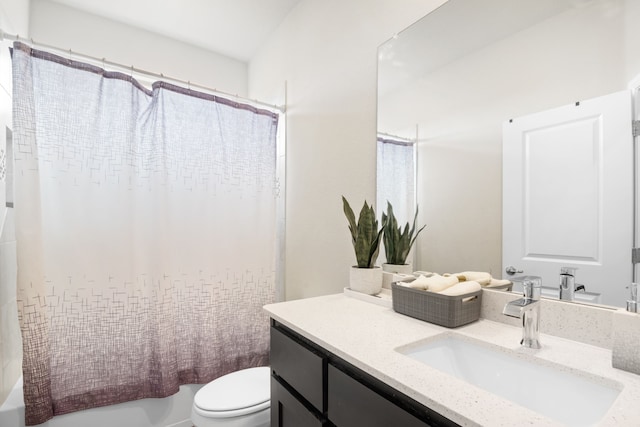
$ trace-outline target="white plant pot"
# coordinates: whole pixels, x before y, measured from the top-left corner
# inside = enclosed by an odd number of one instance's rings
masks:
[[[350,289],[359,292],[370,295],[375,295],[380,293],[382,286],[383,272],[382,268],[377,266],[372,268],[360,268],[354,265],[350,270]]]
[[[412,265],[410,264],[411,263],[398,265],[399,264],[391,264],[385,263],[382,265],[383,271],[390,273],[402,274],[406,274],[409,275],[413,273]]]

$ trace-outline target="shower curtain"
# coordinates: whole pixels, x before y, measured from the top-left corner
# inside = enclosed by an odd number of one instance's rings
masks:
[[[396,217],[400,223],[412,222],[415,214],[415,147],[413,143],[400,141],[396,139],[377,137],[377,207],[380,215],[386,210],[387,201],[391,203]]]
[[[23,370],[27,425],[42,423],[54,415],[146,397],[164,397],[177,392],[180,384],[203,383],[237,369],[268,364],[269,322],[261,307],[275,299],[276,137],[278,114],[157,81],[149,91],[129,76],[33,49],[19,42],[13,48],[15,199],[18,258],[18,301],[24,351]]]

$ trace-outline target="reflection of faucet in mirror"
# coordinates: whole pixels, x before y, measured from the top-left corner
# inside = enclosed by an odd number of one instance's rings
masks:
[[[523,282],[523,298],[511,301],[504,306],[503,314],[508,316],[522,319],[523,328],[522,337],[520,344],[526,347],[537,349],[541,348],[539,337],[540,298],[541,292],[541,278],[536,276],[525,276],[514,279]]]
[[[627,302],[627,311],[635,313],[638,313],[638,304],[640,301],[638,291],[638,283],[633,282],[631,285],[630,292],[631,290],[631,297]]]
[[[561,267],[560,277],[559,296],[560,300],[573,301],[575,292],[580,290],[584,291],[586,290],[584,285],[578,284],[575,283],[575,273],[578,268],[568,267]]]

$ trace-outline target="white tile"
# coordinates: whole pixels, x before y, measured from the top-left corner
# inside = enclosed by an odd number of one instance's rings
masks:
[[[2,361],[0,355],[0,406],[2,405],[9,393],[11,389],[10,388],[6,388],[4,384],[4,370]],[[0,350],[2,347],[2,342],[0,339]]]
[[[2,340],[2,347],[0,350],[0,356],[2,359],[2,369],[6,368],[11,363],[21,355],[21,341],[18,340],[19,336],[19,331],[17,315],[17,309],[15,301],[10,301],[10,302],[0,305],[0,336]]]
[[[8,242],[6,243],[0,243],[0,305],[16,299],[17,268],[16,251],[16,242]]]
[[[3,383],[5,387],[11,390],[18,380],[22,374],[22,359],[14,358],[10,363],[6,364],[6,368],[3,373]]]
[[[10,360],[9,363],[16,363],[21,364],[22,356],[22,337],[18,317],[17,304],[13,303],[12,305],[10,302],[8,311],[9,325],[8,336],[4,337],[4,341],[8,347],[9,351],[7,353]]]
[[[6,356],[9,352],[9,347],[7,342],[8,333],[8,329],[5,323],[5,318],[4,320],[6,310],[5,305],[7,304],[2,304],[0,307],[0,371],[4,371],[5,367],[5,361],[7,358]]]
[[[4,222],[1,227],[0,243],[16,242],[15,227],[15,213],[14,209],[7,209],[4,217]]]
[[[7,93],[12,93],[12,69],[11,58],[8,47],[8,43],[4,42],[0,45],[0,90],[1,90]]]

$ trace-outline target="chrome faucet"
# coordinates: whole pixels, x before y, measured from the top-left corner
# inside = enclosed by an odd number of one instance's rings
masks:
[[[561,282],[559,288],[559,300],[572,301],[574,300],[575,291],[580,290],[585,290],[584,285],[576,284],[575,281],[575,272],[578,268],[568,267],[562,267],[560,272],[560,276]]]
[[[503,314],[508,316],[522,319],[523,328],[522,337],[520,344],[526,347],[537,349],[541,348],[539,340],[540,297],[541,293],[541,278],[537,276],[524,276],[510,280],[515,281],[521,281],[523,284],[523,298],[511,301],[504,305]]]

